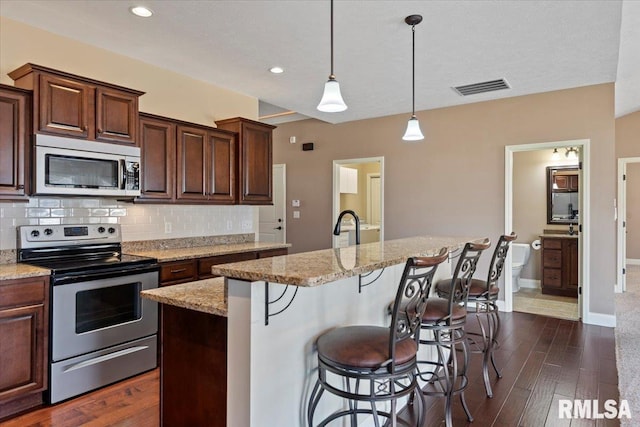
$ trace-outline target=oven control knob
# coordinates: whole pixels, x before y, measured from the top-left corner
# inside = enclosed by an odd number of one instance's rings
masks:
[[[30,235],[35,238],[35,237],[39,237],[40,233],[38,230],[35,230],[31,231]]]
[[[99,233],[103,233],[105,232],[105,228],[101,226],[99,228],[98,226],[98,231]]]
[[[115,231],[115,228],[111,227],[110,226],[108,230],[109,234],[111,234],[115,233],[116,229]]]
[[[51,236],[49,235],[53,234],[53,230],[49,228],[47,228],[44,230],[44,234],[47,236]]]

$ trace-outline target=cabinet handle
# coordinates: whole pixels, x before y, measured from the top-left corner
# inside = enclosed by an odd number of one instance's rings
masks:
[[[86,126],[83,126],[82,130],[86,132],[87,130],[88,132],[88,126],[84,125]]]
[[[23,185],[19,185],[18,184],[17,189],[21,190],[25,188],[25,186]]]
[[[103,133],[103,130],[99,128],[97,130],[98,133]]]
[[[170,274],[174,274],[186,271],[186,268],[182,268],[182,269],[173,270],[169,271],[172,273]]]

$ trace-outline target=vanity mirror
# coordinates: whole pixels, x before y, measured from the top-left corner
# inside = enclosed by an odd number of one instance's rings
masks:
[[[577,166],[549,166],[547,169],[547,224],[578,224],[579,220],[579,171]]]

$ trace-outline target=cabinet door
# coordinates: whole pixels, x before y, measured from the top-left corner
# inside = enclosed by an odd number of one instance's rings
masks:
[[[564,276],[563,280],[565,288],[574,292],[577,297],[578,289],[578,243],[577,239],[565,239],[563,243]]]
[[[95,134],[94,104],[95,88],[85,84],[45,74],[40,75],[39,92],[40,99],[35,101],[39,106],[39,116],[38,131],[83,138],[92,138]]]
[[[205,182],[206,165],[205,160],[205,147],[207,143],[208,134],[208,130],[193,127],[181,126],[177,126],[177,187],[176,198],[182,200],[194,200],[207,201]]]
[[[27,189],[29,176],[28,159],[27,151],[31,126],[31,97],[27,93],[13,91],[8,89],[0,88],[0,199],[18,200],[27,199]]]
[[[163,200],[172,200],[175,195],[175,166],[176,144],[176,129],[174,124],[168,121],[153,118],[141,117],[139,125],[140,130],[138,139],[141,149],[141,194],[140,199]]]
[[[240,180],[240,204],[272,204],[272,132],[271,127],[264,127],[251,123],[242,123],[242,138],[240,162],[241,160],[240,171],[241,175]]]
[[[206,150],[207,154],[207,170],[205,175],[207,179],[206,192],[210,201],[227,204],[231,204],[235,203],[236,197],[236,185],[235,181],[236,169],[236,149],[235,136],[223,132],[209,131]]]
[[[131,94],[122,92],[112,89],[97,87],[96,92],[96,140],[108,142],[117,142],[133,144],[135,143],[137,124],[138,100],[138,96]]]
[[[10,309],[0,310],[0,338],[2,342],[0,357],[0,402],[34,391],[45,389],[44,364],[44,304],[35,305]]]

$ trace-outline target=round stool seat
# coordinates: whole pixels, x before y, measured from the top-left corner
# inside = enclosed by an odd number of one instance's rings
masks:
[[[373,326],[351,326],[338,328],[324,334],[317,340],[318,356],[338,366],[376,369],[389,361],[389,341],[390,333],[389,328]],[[417,345],[415,340],[408,338],[397,343],[395,358],[398,365],[405,364],[415,358],[417,351]]]
[[[449,300],[442,298],[428,298],[426,308],[422,318],[422,323],[432,323],[447,318],[449,315]],[[456,321],[465,319],[467,312],[464,306],[454,305],[451,315],[451,320]]]
[[[477,279],[471,279],[469,286],[469,298],[477,298],[485,296],[487,291],[486,281]],[[435,288],[437,294],[442,297],[449,295],[451,286],[451,280],[444,280],[436,283]],[[499,287],[494,284],[492,284],[489,289],[488,296],[494,297],[499,294]]]

